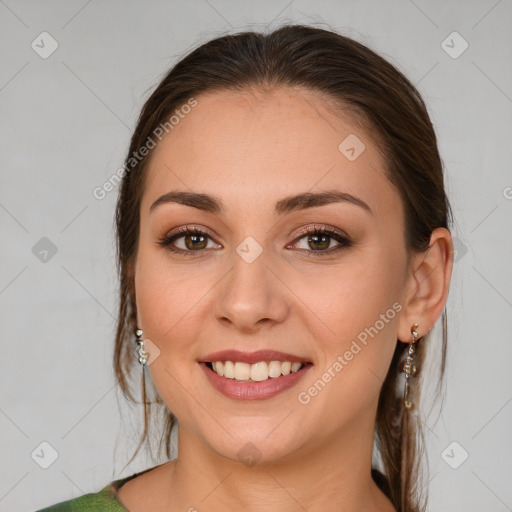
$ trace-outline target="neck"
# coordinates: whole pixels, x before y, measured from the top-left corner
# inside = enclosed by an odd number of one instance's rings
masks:
[[[167,510],[198,510],[207,509],[212,512],[231,510],[258,511],[265,508],[287,512],[301,510],[331,512],[359,512],[363,511],[395,512],[394,508],[372,479],[371,468],[374,430],[370,428],[362,429],[360,423],[351,429],[333,433],[330,439],[324,438],[315,445],[304,446],[285,459],[275,460],[251,465],[224,457],[213,451],[192,432],[179,425],[178,446],[178,457],[169,464]]]

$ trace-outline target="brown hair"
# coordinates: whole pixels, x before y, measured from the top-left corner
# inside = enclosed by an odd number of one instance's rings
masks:
[[[176,64],[163,79],[144,105],[132,137],[125,166],[130,162],[131,169],[123,175],[116,213],[118,268],[120,283],[120,299],[114,358],[115,375],[124,395],[135,403],[127,382],[136,360],[133,353],[136,318],[133,267],[138,248],[139,213],[148,158],[130,161],[149,140],[155,129],[167,121],[177,108],[204,92],[220,90],[244,91],[254,87],[267,91],[281,87],[303,87],[321,93],[343,113],[366,128],[385,158],[387,177],[400,193],[405,213],[405,241],[409,255],[427,250],[433,229],[451,224],[450,207],[444,189],[442,164],[438,150],[435,132],[420,94],[405,76],[389,62],[361,43],[332,31],[301,25],[285,25],[268,34],[245,32],[220,37],[199,46]],[[414,414],[404,409],[399,376],[408,344],[398,342],[380,394],[376,422],[376,440],[382,471],[372,468],[373,478],[399,512],[415,512],[426,509],[426,502],[420,504],[419,465],[423,434]],[[165,416],[165,435],[160,440],[169,459],[171,430],[176,418],[157,395],[155,404]],[[134,456],[149,436],[148,429],[152,402],[147,402],[145,381],[143,372],[142,391],[144,407],[144,430]],[[446,312],[442,313],[443,334],[438,392],[444,372],[447,338]],[[419,374],[423,366],[425,340],[421,340],[416,349]],[[419,400],[419,380],[416,376],[411,386],[415,402]]]

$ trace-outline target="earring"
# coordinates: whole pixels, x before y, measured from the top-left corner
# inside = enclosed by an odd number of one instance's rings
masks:
[[[136,341],[139,345],[138,353],[139,355],[139,362],[143,367],[147,364],[148,355],[144,348],[144,340],[141,339],[143,332],[141,329],[137,329],[136,332]]]
[[[409,400],[410,382],[410,377],[415,376],[417,372],[417,368],[414,360],[415,348],[415,344],[417,341],[419,336],[417,331],[418,325],[416,322],[411,328],[412,339],[412,343],[409,348],[407,357],[402,369],[403,372],[405,372],[405,376],[404,403],[405,408],[409,410],[414,407],[414,403]]]

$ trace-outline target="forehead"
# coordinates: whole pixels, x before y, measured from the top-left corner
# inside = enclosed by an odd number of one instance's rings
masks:
[[[210,92],[196,97],[197,105],[190,110],[153,150],[149,164],[142,208],[147,210],[152,201],[162,194],[171,190],[179,190],[210,193],[222,198],[228,210],[253,206],[261,209],[262,200],[272,205],[281,198],[292,193],[330,189],[337,189],[360,197],[366,202],[373,202],[378,210],[380,200],[397,200],[396,192],[384,174],[385,161],[379,147],[352,117],[334,112],[333,102],[322,95],[303,88],[280,88],[267,93],[259,90]]]

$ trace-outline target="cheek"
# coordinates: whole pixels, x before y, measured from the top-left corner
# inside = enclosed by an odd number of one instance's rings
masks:
[[[207,269],[205,265],[198,274],[197,265],[185,264],[179,267],[171,265],[164,251],[159,248],[141,247],[138,257],[135,276],[135,283],[138,317],[145,336],[149,337],[158,347],[162,355],[177,354],[180,360],[197,358],[195,342],[200,339],[205,316],[208,312],[209,291],[215,286],[216,279],[213,269]]]
[[[330,268],[317,270],[307,278],[296,278],[295,289],[299,297],[303,297],[306,304],[324,325],[331,328],[331,333],[340,339],[345,340],[372,325],[401,297],[404,284],[402,264],[405,264],[399,256],[376,247],[374,251],[364,250],[344,259],[342,264]],[[394,317],[392,309],[391,314]]]
[[[320,369],[338,376],[333,387],[348,400],[355,399],[361,400],[364,395],[369,400],[374,399],[386,375],[397,341],[397,323],[402,306],[399,300],[403,284],[402,279],[404,259],[390,251],[385,251],[381,246],[380,250],[370,251],[362,251],[361,255],[325,275],[318,274],[314,281],[304,281],[297,295],[308,298],[307,305],[316,313],[307,329],[311,332],[324,333],[316,339],[318,349],[321,354]]]
[[[204,303],[200,300],[205,294],[204,283],[197,279],[197,273],[190,275],[186,272],[175,272],[162,256],[160,251],[154,252],[142,248],[138,256],[135,278],[138,317],[144,333],[144,338],[149,338],[159,351],[159,355],[148,367],[152,381],[159,395],[170,410],[179,417],[187,417],[194,414],[194,405],[187,400],[188,394],[183,392],[184,387],[192,394],[195,380],[190,378],[190,372],[199,356],[195,343],[201,336],[201,327],[204,323]]]
[[[138,315],[144,332],[153,339],[155,343],[162,345],[161,350],[168,348],[170,339],[180,340],[179,333],[185,323],[189,323],[197,313],[194,303],[198,301],[199,291],[194,290],[194,284],[182,277],[170,276],[168,271],[159,271],[159,267],[154,265],[148,265],[136,276],[136,291]]]

